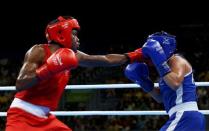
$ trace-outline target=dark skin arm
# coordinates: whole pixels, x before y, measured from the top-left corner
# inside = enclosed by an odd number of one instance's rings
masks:
[[[115,54],[99,55],[89,55],[84,53],[80,51],[77,51],[76,55],[79,61],[79,66],[86,67],[94,67],[101,66],[105,67],[106,66],[117,66],[127,63],[129,59],[128,58],[126,55],[122,54]]]
[[[19,91],[24,90],[33,86],[37,84],[38,83],[38,79],[36,73],[36,69],[41,65],[42,65],[44,57],[44,49],[39,45],[35,45],[26,53],[23,65],[18,76],[16,83],[16,90]],[[128,60],[127,56],[125,55],[114,54],[104,55],[89,55],[79,51],[77,51],[76,55],[79,61],[79,65],[82,66],[86,67],[105,66],[114,66],[121,65],[127,62]]]
[[[86,67],[96,67],[101,66],[105,67],[110,66],[118,66],[123,64],[128,63],[129,59],[125,54],[115,54],[99,55],[89,55],[85,53],[78,50],[77,49],[79,46],[80,45],[79,40],[77,36],[77,32],[78,31],[74,30],[72,32],[72,48],[75,52],[76,49],[76,55],[78,59],[79,63],[79,66]]]
[[[35,85],[38,81],[38,79],[35,72],[36,70],[42,62],[44,57],[44,52],[43,48],[39,45],[35,45],[26,53],[24,61],[23,66],[22,66],[16,81],[16,90],[19,91],[26,89]]]

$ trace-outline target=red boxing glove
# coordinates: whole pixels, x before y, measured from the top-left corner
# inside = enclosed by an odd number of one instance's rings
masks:
[[[45,64],[38,68],[36,71],[37,76],[42,80],[47,79],[56,74],[65,70],[71,69],[77,67],[78,63],[78,61],[76,57],[74,52],[70,49],[66,48],[62,48],[60,49],[59,49],[48,58]]]
[[[150,59],[144,57],[143,53],[142,52],[142,48],[140,48],[136,49],[134,52],[130,52],[126,53],[126,54],[129,59],[129,63],[138,62],[144,62],[148,64],[150,66],[152,66],[153,65]]]
[[[140,62],[143,61],[144,58],[142,53],[142,49],[140,48],[137,49],[133,52],[126,53],[130,61],[130,63],[136,62]]]

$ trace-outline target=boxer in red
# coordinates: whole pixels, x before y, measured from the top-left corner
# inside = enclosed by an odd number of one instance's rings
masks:
[[[46,35],[48,42],[47,44],[38,44],[29,49],[25,56],[24,62],[16,82],[16,88],[17,92],[13,101],[7,113],[6,131],[70,131],[72,130],[54,116],[49,112],[56,110],[58,104],[65,87],[68,82],[70,74],[70,70],[74,69],[78,66],[88,67],[103,66],[118,66],[127,63],[131,63],[135,61],[144,61],[143,56],[140,48],[132,52],[121,54],[95,55],[88,55],[76,49],[79,47],[79,40],[77,36],[77,32],[80,28],[77,20],[71,17],[64,17],[60,16],[55,20],[51,22],[47,25],[46,31]]]

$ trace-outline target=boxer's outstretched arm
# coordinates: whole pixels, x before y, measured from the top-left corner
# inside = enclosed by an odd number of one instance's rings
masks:
[[[38,45],[34,45],[26,54],[24,60],[23,66],[22,66],[16,81],[16,90],[19,91],[26,89],[35,85],[38,81],[38,79],[36,75],[36,70],[38,67],[42,62],[44,55],[44,53],[43,48],[42,48]]]
[[[99,55],[89,55],[84,53],[80,51],[77,51],[76,55],[79,61],[79,66],[88,67],[105,66],[116,66],[124,64],[128,62],[129,60],[129,58],[124,54],[115,54]]]

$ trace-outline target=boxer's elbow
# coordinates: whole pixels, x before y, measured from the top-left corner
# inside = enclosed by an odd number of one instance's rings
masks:
[[[157,88],[155,88],[150,92],[149,93],[152,97],[157,103],[162,103],[163,101],[162,97],[160,93],[160,90]]]
[[[164,77],[164,80],[169,87],[174,90],[177,90],[182,84],[183,78],[180,77],[172,73],[173,74],[168,75]]]
[[[37,83],[38,79],[35,77],[33,78],[18,78],[16,81],[16,85],[15,83],[16,89],[17,93],[18,92],[29,88],[33,86]]]
[[[22,80],[17,79],[16,81],[15,88],[17,92],[24,90],[25,85],[24,87]]]
[[[174,90],[176,90],[181,86],[181,82],[177,81],[176,81],[172,83],[172,86]]]
[[[17,79],[16,82],[15,86],[16,84],[16,91],[18,92],[26,89],[30,87],[28,87],[29,84],[26,80],[22,79]]]
[[[156,102],[160,104],[163,103],[162,96],[158,95],[158,96],[153,97]]]
[[[162,104],[163,101],[161,99],[159,100],[160,99],[155,99],[155,100],[157,103]]]
[[[174,81],[166,82],[169,86],[171,89],[176,90],[182,85],[182,82],[177,80]]]

